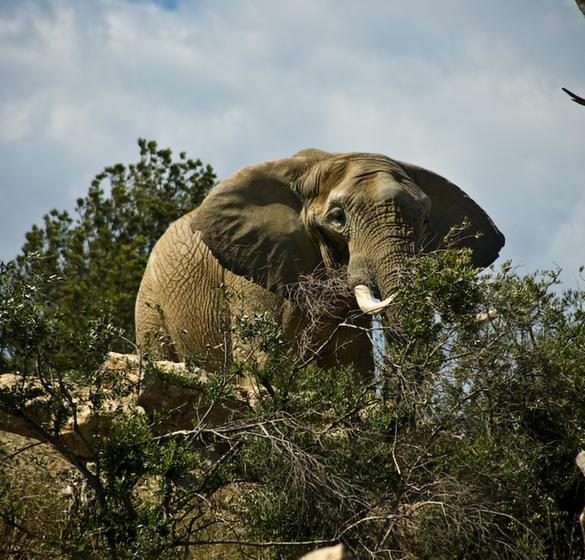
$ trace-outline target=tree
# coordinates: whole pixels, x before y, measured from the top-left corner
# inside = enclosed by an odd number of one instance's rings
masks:
[[[109,316],[115,325],[123,330],[127,339],[134,339],[134,301],[148,256],[155,243],[171,222],[197,206],[215,182],[215,175],[210,165],[204,166],[201,161],[188,158],[183,151],[175,161],[171,149],[158,149],[156,142],[139,139],[140,158],[137,163],[128,165],[118,164],[107,167],[92,180],[87,196],[77,199],[74,215],[54,209],[44,216],[43,226],[34,226],[26,235],[26,242],[17,260],[22,276],[31,280],[36,276],[52,278],[35,296],[49,304],[48,309],[60,310],[71,329],[80,329],[82,325],[99,317]]]

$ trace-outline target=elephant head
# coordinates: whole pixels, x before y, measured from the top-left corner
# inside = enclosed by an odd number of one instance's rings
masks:
[[[191,225],[193,230],[201,232],[202,239],[223,267],[285,297],[301,277],[320,269],[332,270],[346,265],[349,285],[355,290],[357,301],[364,312],[376,312],[388,302],[396,288],[401,270],[408,258],[420,251],[430,251],[440,248],[452,227],[468,223],[467,233],[456,245],[471,248],[473,263],[479,267],[487,266],[495,260],[504,242],[503,236],[485,212],[458,187],[433,172],[377,154],[361,153],[336,154],[311,149],[302,151],[289,158],[265,162],[244,168],[215,187],[196,212]]]

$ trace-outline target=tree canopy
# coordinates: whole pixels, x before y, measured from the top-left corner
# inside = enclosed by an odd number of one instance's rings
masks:
[[[138,144],[140,152],[139,162],[126,165],[120,163],[107,167],[92,180],[87,195],[78,199],[73,213],[53,209],[44,216],[42,226],[35,225],[26,235],[26,241],[17,260],[22,276],[31,279],[37,276],[53,278],[35,295],[65,316],[71,328],[80,328],[83,323],[109,315],[117,327],[121,328],[129,340],[134,338],[134,304],[137,291],[150,251],[171,222],[196,207],[215,183],[216,177],[212,167],[190,158],[182,151],[177,160],[170,149],[159,149],[156,142],[139,139]]]

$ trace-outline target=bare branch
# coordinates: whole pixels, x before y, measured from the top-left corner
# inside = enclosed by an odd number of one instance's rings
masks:
[[[571,97],[574,102],[581,105],[585,105],[585,98],[583,98],[577,95],[566,88],[562,87],[561,89]]]

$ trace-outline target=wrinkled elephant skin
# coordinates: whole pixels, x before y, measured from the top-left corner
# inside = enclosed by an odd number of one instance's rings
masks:
[[[346,277],[347,295],[341,298],[297,351],[304,356],[319,348],[319,365],[351,364],[364,374],[372,369],[371,345],[366,330],[343,325],[351,314],[354,327],[369,327],[368,313],[377,313],[390,303],[407,259],[420,251],[431,251],[441,248],[450,229],[465,222],[470,226],[457,245],[471,248],[473,264],[486,267],[496,259],[505,239],[486,213],[458,187],[433,172],[377,154],[359,153],[337,154],[308,149],[289,158],[261,163],[242,169],[213,188],[200,207],[171,224],[152,251],[136,302],[136,331],[138,344],[156,353],[183,359],[196,352],[207,366],[228,363],[239,345],[226,334],[236,315],[268,311],[281,326],[287,339],[293,344],[300,340],[299,333],[311,321],[298,301],[299,288],[307,276],[323,278]]]

